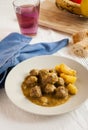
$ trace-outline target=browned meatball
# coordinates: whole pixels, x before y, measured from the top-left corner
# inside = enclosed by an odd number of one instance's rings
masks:
[[[63,86],[59,86],[61,87],[56,88],[56,91],[55,96],[58,98],[64,98],[68,96],[68,92],[66,88]]]
[[[25,81],[26,85],[30,87],[35,86],[37,82],[37,80],[38,80],[36,76],[28,76]]]
[[[65,83],[63,78],[59,77],[58,76],[58,80],[55,85],[58,87],[59,86],[64,86],[64,82]]]
[[[63,87],[64,83],[65,83],[63,78],[59,77],[58,80],[59,85],[62,85]]]
[[[56,87],[52,84],[47,84],[44,89],[44,92],[47,93],[53,93],[55,91]]]
[[[49,70],[47,69],[43,69],[39,71],[40,78],[41,77],[43,77],[49,73]]]
[[[41,89],[39,85],[38,87],[36,84],[36,86],[30,89],[30,97],[41,97],[42,95]]]
[[[44,70],[40,70],[40,72],[39,72],[41,84],[44,86],[48,84],[48,83],[53,84],[57,82],[58,81],[58,77],[56,73],[54,72],[51,73],[51,71],[50,73],[48,69],[42,69]]]
[[[38,76],[39,72],[40,71],[36,69],[32,69],[30,72],[30,75],[33,76]]]
[[[55,83],[58,81],[58,77],[56,73],[48,73],[46,81],[48,83],[54,84]]]
[[[43,87],[44,86],[48,83],[46,83],[47,77],[47,76],[49,72],[47,69],[43,69],[39,71],[39,81]]]

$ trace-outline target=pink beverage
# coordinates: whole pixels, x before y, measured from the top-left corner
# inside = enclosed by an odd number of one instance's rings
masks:
[[[20,6],[16,8],[16,13],[18,21],[20,28],[22,34],[27,35],[36,35],[38,27],[38,23],[39,11],[39,6],[41,5],[36,6],[32,5],[22,5],[24,6]]]

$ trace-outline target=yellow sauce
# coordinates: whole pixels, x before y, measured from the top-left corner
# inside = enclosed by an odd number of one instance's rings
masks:
[[[32,103],[42,106],[48,107],[52,107],[66,103],[70,98],[71,97],[70,93],[66,98],[60,98],[62,99],[57,98],[53,95],[48,94],[44,94],[42,95],[48,99],[48,103],[47,104],[43,104],[43,102],[41,102],[40,98],[41,100],[41,97],[37,98],[31,97],[26,95],[29,93],[30,89],[26,88],[28,89],[24,89],[24,85],[22,83],[22,89],[23,93],[27,99],[31,101]]]
[[[21,87],[22,89],[22,91],[25,97],[33,103],[38,105],[48,107],[52,107],[66,103],[70,98],[71,96],[76,94],[78,89],[76,87],[74,84],[75,83],[77,78],[76,73],[76,71],[70,68],[65,64],[60,64],[51,69],[40,69],[42,70],[32,69],[29,74],[29,75],[26,76],[23,82]]]

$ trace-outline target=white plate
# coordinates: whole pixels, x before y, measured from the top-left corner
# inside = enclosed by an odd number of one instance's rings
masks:
[[[11,70],[6,79],[5,85],[5,89],[8,96],[13,103],[20,108],[28,112],[35,113],[33,114],[46,115],[57,115],[71,111],[76,108],[85,101],[88,97],[88,80],[87,82],[88,73],[87,69],[77,62],[71,59],[65,58],[66,57],[54,56],[38,56],[24,61],[19,64]],[[76,70],[77,72],[78,79],[76,83],[77,88],[78,86],[78,91],[77,95],[74,96],[68,101],[64,104],[54,107],[45,107],[39,106],[35,104],[34,104],[24,97],[24,96],[21,89],[21,84],[24,79],[24,78],[28,73],[31,69],[35,68],[39,69],[44,68],[51,68],[55,66],[56,65],[61,64],[59,63],[64,63],[68,65],[70,67]]]

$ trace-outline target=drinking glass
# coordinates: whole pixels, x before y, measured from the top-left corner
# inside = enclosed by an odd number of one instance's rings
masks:
[[[17,18],[21,33],[25,35],[30,35],[28,36],[32,35],[36,35],[37,34],[38,26],[39,13],[40,7],[40,0],[14,0],[13,2],[13,6],[14,6]]]

